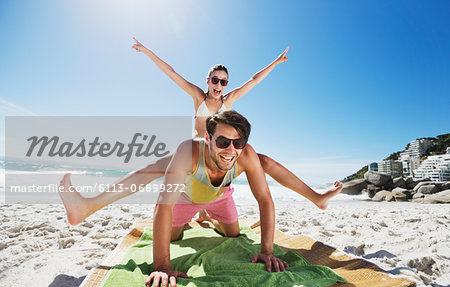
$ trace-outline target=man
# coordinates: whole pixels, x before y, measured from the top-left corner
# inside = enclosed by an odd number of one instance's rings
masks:
[[[154,212],[153,231],[153,248],[154,270],[146,281],[146,285],[161,286],[176,286],[176,277],[188,278],[186,274],[170,269],[170,241],[176,240],[180,235],[184,224],[190,221],[198,211],[205,209],[208,213],[217,229],[225,236],[234,237],[239,236],[239,226],[237,212],[232,196],[233,189],[229,187],[232,180],[240,174],[245,171],[251,189],[259,205],[261,228],[261,253],[254,255],[252,262],[264,262],[269,273],[273,265],[275,272],[284,271],[289,265],[282,260],[273,256],[274,225],[275,223],[274,206],[258,156],[251,146],[247,144],[250,131],[250,125],[245,117],[234,111],[226,111],[211,116],[206,120],[207,130],[205,141],[188,140],[180,145],[167,169],[164,183],[167,188],[186,184],[186,190],[182,194],[168,190],[161,193]]]

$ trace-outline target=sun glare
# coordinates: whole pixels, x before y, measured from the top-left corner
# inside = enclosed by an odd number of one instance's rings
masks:
[[[193,23],[190,12],[192,5],[185,1],[157,1],[131,0],[109,1],[103,0],[94,2],[88,1],[82,2],[83,8],[88,16],[96,25],[100,25],[103,31],[114,31],[118,32],[126,30],[127,33],[145,33],[145,31],[158,34],[159,32],[163,35],[172,34],[183,37],[187,25]]]

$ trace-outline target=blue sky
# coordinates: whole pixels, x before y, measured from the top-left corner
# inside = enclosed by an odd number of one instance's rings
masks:
[[[308,183],[324,183],[349,175],[368,162],[381,160],[392,152],[400,150],[411,140],[450,132],[450,17],[450,1],[175,1],[0,1],[0,34],[2,41],[0,48],[0,154],[4,153],[4,115],[193,115],[193,101],[157,68],[146,56],[131,49],[134,36],[172,66],[181,76],[203,88],[207,71],[215,63],[227,65],[230,73],[228,90],[239,86],[274,59],[289,45],[288,62],[278,65],[267,78],[235,104],[233,108],[246,116],[253,126],[250,142],[258,152],[264,153],[285,164]]]

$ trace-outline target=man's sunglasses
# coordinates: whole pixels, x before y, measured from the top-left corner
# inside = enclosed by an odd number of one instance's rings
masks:
[[[228,80],[222,79],[220,79],[216,77],[211,77],[210,79],[212,83],[212,84],[216,84],[220,82],[218,81],[220,81],[221,86],[225,86],[223,87],[227,86],[228,82]]]
[[[220,136],[217,138],[213,137],[210,133],[210,137],[214,139],[216,143],[217,148],[224,149],[228,148],[231,143],[232,143],[235,149],[243,149],[247,143],[245,139],[241,138],[237,139],[231,139],[221,136]]]

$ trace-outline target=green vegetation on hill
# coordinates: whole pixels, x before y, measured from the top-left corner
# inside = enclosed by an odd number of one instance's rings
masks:
[[[423,159],[430,155],[434,155],[445,154],[447,147],[450,147],[450,133],[445,134],[436,136],[438,137],[434,137],[422,138],[429,140],[433,145],[425,154],[422,159]],[[349,176],[345,179],[346,181],[354,179],[360,179],[364,178],[364,174],[368,171],[368,166],[366,165],[355,173]],[[398,151],[389,155],[389,156],[383,160],[398,160],[399,156],[402,151]],[[410,144],[408,143],[404,149],[407,150]]]
[[[358,171],[356,173],[354,179],[360,179],[364,178],[364,174],[368,171],[368,165],[365,166]]]
[[[399,156],[401,152],[402,151],[398,151],[398,152],[393,153],[383,160],[398,160]]]
[[[433,143],[433,146],[427,151],[426,155],[435,155],[444,154],[446,153],[446,149],[450,146],[450,133],[446,134],[440,135],[435,138],[426,138],[429,140]]]
[[[429,156],[430,155],[435,155],[444,154],[446,153],[446,149],[450,146],[450,133],[446,134],[436,136],[438,137],[419,138],[422,139],[426,139],[430,141],[433,145],[430,149],[428,149],[424,156],[425,157]],[[386,158],[383,160],[398,160],[401,152],[403,152],[404,151],[399,151],[391,154]],[[404,150],[408,149],[410,144],[408,143]]]

